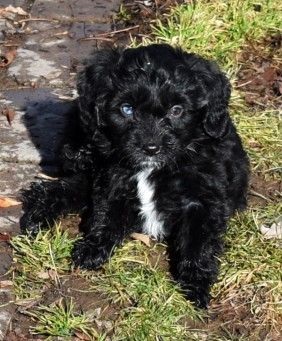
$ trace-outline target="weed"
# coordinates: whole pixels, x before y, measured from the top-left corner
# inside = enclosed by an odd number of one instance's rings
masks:
[[[101,341],[105,338],[103,336],[99,336],[95,329],[91,327],[92,321],[84,314],[76,314],[74,304],[72,300],[67,301],[62,299],[58,300],[60,301],[50,306],[46,306],[40,305],[33,313],[29,313],[37,323],[34,327],[31,328],[31,333],[44,335],[50,337],[54,336],[67,337],[72,336],[78,333],[82,333],[86,336],[91,340],[97,340]]]
[[[123,4],[121,4],[117,13],[115,16],[116,19],[120,21],[123,21],[124,23],[131,22],[129,21],[133,18],[131,18],[131,15],[127,9]]]
[[[20,235],[13,238],[11,244],[14,249],[14,261],[16,264],[16,271],[14,275],[15,289],[15,293],[19,299],[33,298],[41,295],[41,289],[47,279],[52,279],[58,282],[58,276],[71,268],[70,253],[75,239],[70,238],[67,231],[62,231],[60,225],[56,225],[54,228],[47,231],[40,231],[34,239],[25,235]]]

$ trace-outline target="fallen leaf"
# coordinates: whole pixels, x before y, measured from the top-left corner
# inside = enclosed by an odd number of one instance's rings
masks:
[[[3,233],[0,233],[0,241],[9,241],[11,238],[9,234],[5,233],[1,234]]]
[[[1,55],[0,58],[0,67],[6,67],[12,63],[16,56],[16,51],[15,49],[13,50],[9,50],[5,55]]]
[[[261,144],[258,142],[252,139],[248,141],[248,143],[251,148],[261,148]]]
[[[261,76],[264,82],[264,83],[273,82],[276,76],[276,70],[274,69],[275,68],[270,67],[266,68]]]
[[[2,280],[4,281],[0,281],[0,288],[4,288],[13,286],[13,282],[9,280]]]
[[[37,273],[37,277],[41,279],[50,279],[55,280],[57,277],[57,272],[54,270],[51,269],[47,271],[41,271]]]
[[[80,340],[83,340],[88,341],[92,339],[86,334],[82,332],[75,331],[74,333],[76,337]]]
[[[49,275],[48,271],[42,271],[37,273],[37,277],[41,279],[49,279]]]
[[[2,111],[2,113],[5,117],[6,115],[7,120],[9,124],[10,126],[11,124],[14,119],[15,115],[15,111],[12,109],[8,107],[5,107]]]
[[[131,236],[133,239],[138,240],[144,243],[145,245],[150,246],[150,239],[148,235],[137,233],[132,233]]]
[[[48,269],[48,273],[49,277],[53,280],[56,280],[58,276],[57,271],[50,269],[49,271]]]
[[[21,204],[21,202],[15,200],[10,198],[4,197],[0,197],[0,208],[7,208],[13,206],[17,206]]]
[[[29,14],[20,7],[15,7],[11,5],[10,5],[8,6],[4,9],[4,10],[8,12],[14,13],[20,15],[26,16]]]

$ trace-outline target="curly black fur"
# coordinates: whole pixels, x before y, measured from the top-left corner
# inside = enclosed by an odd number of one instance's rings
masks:
[[[85,237],[76,243],[73,252],[73,260],[76,266],[91,269],[99,268],[110,256],[116,246],[120,245],[129,234],[136,231],[148,233],[167,242],[172,274],[181,287],[186,296],[200,307],[206,307],[210,298],[210,288],[217,278],[219,264],[218,257],[222,250],[222,235],[225,231],[228,220],[236,210],[245,208],[248,177],[248,160],[234,126],[228,114],[230,87],[228,80],[215,63],[166,45],[152,45],[133,49],[103,50],[95,53],[78,79],[79,107],[76,123],[82,137],[79,145],[65,145],[63,155],[64,170],[69,173],[68,177],[51,183],[34,184],[24,195],[24,215],[21,220],[22,229],[36,233],[39,223],[46,226],[46,218],[50,221],[70,212],[83,211],[81,226]],[[126,113],[122,110],[124,102],[127,106]]]

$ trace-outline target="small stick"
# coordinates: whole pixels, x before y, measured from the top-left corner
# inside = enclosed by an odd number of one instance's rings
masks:
[[[265,201],[272,202],[272,200],[257,192],[253,190],[250,190],[249,193],[251,195],[259,197],[265,200]]]
[[[77,40],[82,41],[86,41],[95,40],[108,41],[112,42],[113,40],[114,39],[103,37],[99,37],[95,36],[93,37],[81,38]]]
[[[58,19],[54,19],[38,18],[30,18],[28,19],[24,19],[17,21],[20,23],[22,23],[30,21],[44,21],[55,22],[59,22],[59,20]]]
[[[234,86],[236,87],[234,88],[240,88],[245,86],[253,82],[253,80],[250,80],[242,84]]]
[[[139,28],[140,25],[135,25],[137,26],[133,26],[128,28],[112,31],[110,32],[100,33],[102,34],[98,34],[94,37],[102,37],[114,34],[116,34],[129,31],[134,29]]]

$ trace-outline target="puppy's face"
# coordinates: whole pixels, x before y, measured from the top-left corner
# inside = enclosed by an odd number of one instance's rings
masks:
[[[112,139],[121,156],[126,158],[133,167],[153,166],[157,167],[176,162],[179,155],[189,153],[189,148],[192,149],[191,144],[201,113],[194,112],[192,103],[188,96],[180,90],[177,78],[169,74],[163,75],[157,70],[151,69],[151,65],[147,65],[147,72],[143,68],[135,70],[134,75],[124,73],[116,85],[113,98],[105,103],[105,118],[111,133],[109,135]]]
[[[180,158],[188,157],[194,150],[195,141],[201,138],[214,135],[214,139],[220,136],[226,131],[225,115],[229,93],[229,87],[225,94],[220,90],[221,100],[224,113],[215,118],[213,112],[209,113],[211,102],[215,100],[213,94],[218,82],[225,82],[224,86],[228,88],[228,83],[217,67],[202,59],[171,48],[166,45],[152,45],[144,48],[126,50],[121,53],[116,52],[108,66],[107,72],[97,80],[96,86],[100,88],[93,104],[96,110],[95,114],[90,112],[91,117],[96,116],[96,121],[91,125],[96,125],[105,134],[111,145],[111,151],[117,154],[119,158],[135,168],[152,167],[161,167],[165,165],[176,165]],[[86,110],[89,115],[90,106]],[[214,86],[209,91],[208,86]],[[92,98],[96,97],[92,93]]]

